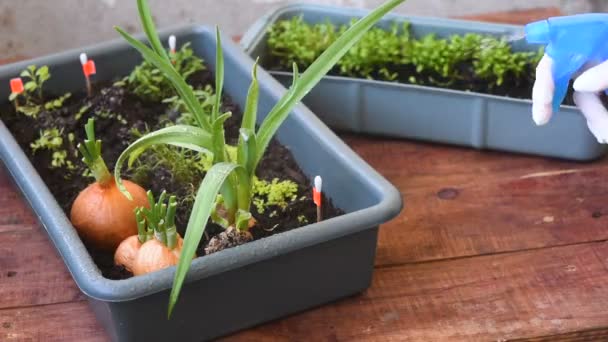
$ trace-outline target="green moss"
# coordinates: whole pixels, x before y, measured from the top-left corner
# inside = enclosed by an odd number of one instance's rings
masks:
[[[297,199],[298,186],[295,182],[288,180],[281,181],[276,178],[269,182],[264,180],[260,180],[256,177],[254,178],[253,191],[254,196],[253,203],[260,215],[270,206],[277,206],[284,210],[289,203]]]
[[[162,144],[157,144],[147,149],[136,161],[133,167],[134,179],[137,183],[144,180],[149,176],[149,172],[154,169],[162,166],[171,172],[177,182],[189,184],[199,184],[210,163],[206,155],[184,148]],[[131,131],[136,139],[148,133],[147,131],[143,133],[135,129]]]

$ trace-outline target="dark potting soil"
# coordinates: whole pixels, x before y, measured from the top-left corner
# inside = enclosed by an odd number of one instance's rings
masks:
[[[146,102],[124,88],[105,83],[94,85],[94,94],[90,99],[83,93],[72,95],[59,110],[51,111],[42,110],[35,119],[16,113],[11,103],[0,108],[1,117],[69,218],[71,206],[78,193],[94,180],[82,174],[87,170],[75,146],[85,139],[84,125],[90,117],[94,117],[96,138],[102,140],[102,156],[111,170],[120,153],[135,139],[132,128],[142,132],[147,128],[153,130],[163,127],[163,118],[175,118],[175,113],[166,104]],[[252,213],[257,222],[256,226],[250,230],[254,240],[303,226],[316,221],[316,208],[312,199],[312,186],[287,148],[273,139],[257,170],[258,179],[270,181],[274,179],[290,180],[298,184],[297,200],[292,201],[284,208],[268,206],[262,215],[253,208]],[[144,176],[139,175],[141,187],[152,190],[156,196],[165,190],[179,199],[192,194],[197,189],[204,175],[190,183],[179,182],[169,169],[161,165],[149,169]],[[34,152],[30,145],[38,139],[41,131],[53,128],[60,129],[64,142],[62,148],[66,151],[65,164],[60,167],[51,166],[54,151],[40,149]],[[112,279],[128,278],[132,275],[122,267],[114,266],[112,254],[94,250],[87,246],[93,258],[105,277]],[[240,108],[227,96],[223,96],[223,111],[232,111],[233,116],[225,122],[227,143],[232,145],[237,141],[241,115]],[[197,251],[197,256],[203,256],[209,240],[224,230],[210,221]],[[182,237],[191,211],[191,204],[179,206],[176,218],[176,224]],[[208,71],[200,71],[188,80],[195,86],[213,84],[213,74]],[[344,214],[342,210],[336,208],[328,197],[324,202],[324,219]],[[127,179],[135,176],[124,167],[122,176]],[[74,135],[73,142],[67,141],[68,132]],[[278,215],[270,215],[275,209]],[[81,117],[75,117],[80,111]],[[48,100],[57,96],[49,96]],[[68,160],[72,165],[68,167]]]

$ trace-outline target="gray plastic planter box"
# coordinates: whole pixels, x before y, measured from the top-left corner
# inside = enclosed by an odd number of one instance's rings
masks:
[[[598,143],[588,129],[585,119],[576,107],[563,106],[548,125],[540,127],[536,126],[531,117],[531,101],[469,92],[421,86],[334,76],[328,76],[302,101],[328,125],[337,130],[402,138],[406,138],[486,149],[507,151],[584,161],[596,159],[605,153],[607,147]],[[252,57],[260,57],[262,67],[269,57],[266,40],[266,29],[277,21],[302,15],[305,22],[314,23],[329,21],[339,25],[349,23],[351,19],[363,17],[368,11],[359,9],[305,4],[296,4],[283,7],[259,19],[244,35],[241,44]],[[387,15],[377,26],[388,28],[392,22],[410,21],[413,35],[420,37],[430,33],[445,37],[454,34],[481,33],[499,36],[521,31],[521,27],[450,19]],[[284,85],[291,84],[291,72],[271,72]],[[514,50],[537,50],[538,46],[527,45],[523,40],[514,44]]]
[[[68,219],[28,159],[4,124],[0,121],[0,156],[62,257],[78,286],[89,298],[96,315],[114,340],[129,341],[197,341],[209,339],[360,292],[370,285],[374,262],[378,225],[397,215],[403,206],[399,192],[354,153],[305,107],[300,104],[279,130],[278,139],[289,147],[306,174],[311,177],[318,174],[324,177],[324,192],[348,214],[276,235],[194,260],[173,317],[169,322],[166,318],[167,302],[175,268],[124,280],[111,280],[103,278]],[[52,75],[48,89],[54,93],[82,90],[84,85],[78,56],[83,50],[97,62],[98,80],[109,80],[128,73],[141,59],[139,54],[121,40],[11,65],[0,67],[0,100],[7,102],[9,80],[30,64],[49,65]],[[250,72],[254,62],[237,46],[224,36],[225,74],[225,90],[242,108],[251,78]],[[179,42],[191,41],[195,52],[214,68],[215,42],[214,30],[204,27],[189,27],[175,30]],[[266,115],[285,89],[268,74],[260,70],[260,119]]]

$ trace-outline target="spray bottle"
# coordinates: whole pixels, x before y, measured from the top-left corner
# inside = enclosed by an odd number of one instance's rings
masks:
[[[558,112],[560,106],[566,95],[570,79],[586,62],[602,62],[608,59],[608,14],[591,13],[568,16],[556,17],[530,23],[525,26],[525,36],[528,43],[546,45],[545,53],[554,60],[552,73],[555,87],[553,102],[553,113]]]

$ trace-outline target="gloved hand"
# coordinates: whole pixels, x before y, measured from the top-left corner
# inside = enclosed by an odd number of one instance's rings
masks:
[[[608,112],[601,102],[598,93],[608,89],[608,60],[598,65],[585,65],[579,73],[573,77],[576,79],[573,85],[574,91],[574,102],[586,118],[588,127],[592,133],[600,143],[608,143]],[[536,80],[533,87],[532,98],[533,104],[532,113],[534,121],[538,125],[544,125],[550,120],[552,113],[552,103],[554,88],[554,83],[552,75],[553,60],[545,54],[537,66],[536,73]]]

